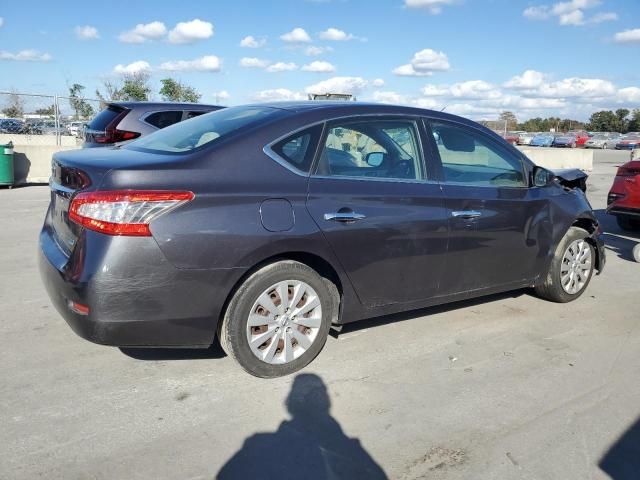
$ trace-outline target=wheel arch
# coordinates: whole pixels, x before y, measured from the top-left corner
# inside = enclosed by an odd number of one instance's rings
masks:
[[[587,240],[594,248],[596,259],[596,264],[595,266],[597,271],[601,270],[603,266],[601,255],[596,243],[594,236],[598,235],[599,228],[599,222],[593,215],[589,215],[587,216],[581,216],[575,219],[571,226],[581,228],[589,233]]]
[[[249,277],[257,271],[266,266],[281,261],[290,260],[299,262],[306,265],[314,270],[329,283],[329,288],[332,292],[334,296],[334,318],[332,318],[332,324],[339,323],[341,315],[341,310],[343,303],[344,287],[344,283],[338,271],[330,262],[318,255],[303,251],[293,251],[276,254],[266,258],[256,263],[251,267],[238,279],[230,290],[225,300],[218,319],[218,326],[216,334],[219,336],[220,330],[224,316],[228,307],[229,303],[239,288]]]

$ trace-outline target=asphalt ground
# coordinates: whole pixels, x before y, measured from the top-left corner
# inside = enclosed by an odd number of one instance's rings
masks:
[[[367,321],[346,327],[340,335],[330,337],[321,355],[298,376],[263,381],[245,374],[214,345],[208,350],[122,350],[95,345],[77,337],[50,305],[39,278],[36,262],[38,232],[48,203],[48,187],[39,185],[0,191],[0,441],[0,479],[79,479],[96,478],[143,479],[274,478],[330,478],[348,470],[349,478],[375,478],[383,474],[396,479],[628,479],[640,477],[640,266],[630,255],[640,236],[623,234],[603,210],[616,166],[624,162],[626,152],[598,152],[588,194],[606,230],[608,265],[578,302],[564,305],[549,303],[522,291]]]

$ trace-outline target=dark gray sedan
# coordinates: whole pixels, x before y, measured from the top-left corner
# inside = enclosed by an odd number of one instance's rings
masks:
[[[533,288],[542,298],[565,303],[582,296],[594,272],[602,270],[606,261],[598,222],[585,196],[585,175],[578,171],[551,172],[539,167],[489,129],[457,116],[417,108],[355,103],[300,102],[241,106],[221,110],[168,127],[118,149],[96,149],[60,152],[54,155],[50,205],[40,237],[41,274],[53,304],[77,334],[93,342],[116,346],[207,347],[218,337],[225,351],[250,373],[264,378],[289,374],[307,365],[322,349],[330,328],[363,319],[521,288]]]

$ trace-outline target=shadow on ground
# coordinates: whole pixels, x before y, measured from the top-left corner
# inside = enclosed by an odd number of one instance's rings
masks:
[[[124,347],[120,348],[121,352],[130,357],[139,360],[151,361],[174,360],[220,359],[226,356],[226,355],[217,341],[209,347],[205,349],[197,348],[142,348]]]
[[[624,231],[618,226],[614,216],[608,215],[604,209],[594,210],[594,212],[604,232],[604,236],[606,248],[617,255],[622,259],[629,261],[635,262],[633,251],[634,247],[640,243],[640,231]]]
[[[321,378],[313,374],[299,374],[294,380],[285,405],[292,419],[283,421],[275,432],[256,433],[245,440],[240,450],[234,454],[218,472],[216,479],[284,479],[288,478],[313,479],[387,479],[386,474],[363,447],[358,439],[347,437],[339,424],[330,414],[331,403],[326,387]]]
[[[599,465],[602,470],[610,476],[612,480],[637,480],[640,476],[640,419],[638,419],[618,440],[610,449],[601,460]]]

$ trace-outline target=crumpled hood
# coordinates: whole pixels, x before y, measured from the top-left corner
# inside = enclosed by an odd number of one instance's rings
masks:
[[[586,190],[588,174],[579,169],[548,169],[553,173],[560,184],[567,188],[573,189],[574,188],[579,188],[585,192]]]

